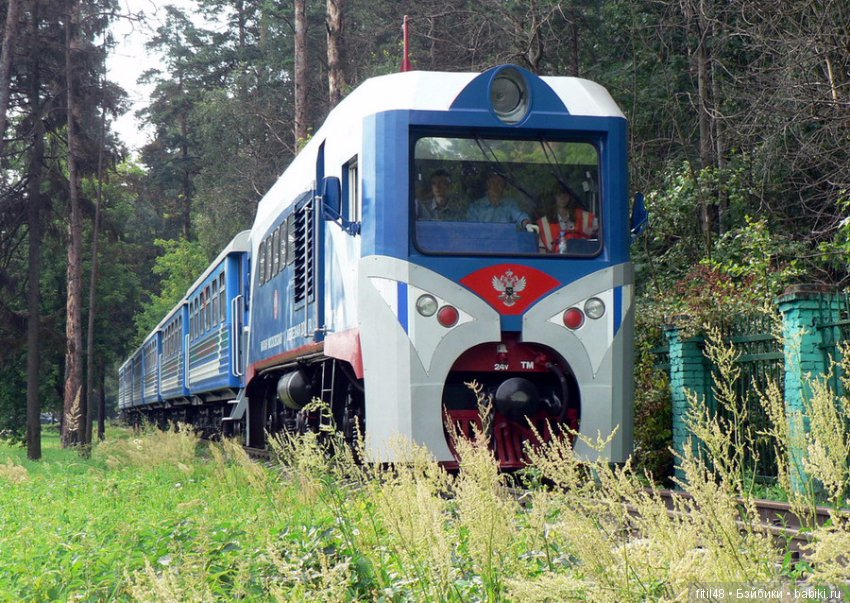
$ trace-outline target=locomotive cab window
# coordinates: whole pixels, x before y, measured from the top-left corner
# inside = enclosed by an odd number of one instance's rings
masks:
[[[486,139],[479,137],[421,137],[416,141],[414,151],[412,206],[415,246],[424,253],[491,255],[593,256],[601,251],[601,203],[599,187],[599,156],[595,146],[587,141],[523,140]]]

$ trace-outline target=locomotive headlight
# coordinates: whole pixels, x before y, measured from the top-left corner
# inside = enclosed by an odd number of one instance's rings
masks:
[[[500,71],[491,82],[490,91],[490,101],[494,111],[500,120],[509,124],[516,124],[524,119],[530,107],[530,91],[527,83],[521,72],[514,68],[508,67]]]
[[[427,317],[433,316],[436,312],[438,307],[438,302],[432,295],[424,294],[419,297],[416,302],[416,308],[420,315]]]
[[[584,305],[584,312],[586,316],[592,319],[599,319],[605,314],[605,304],[601,299],[594,297],[587,300]]]

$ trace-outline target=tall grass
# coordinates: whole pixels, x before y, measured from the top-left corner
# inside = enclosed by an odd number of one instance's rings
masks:
[[[409,442],[395,442],[399,464],[369,463],[362,441],[353,450],[331,431],[275,439],[273,461],[263,464],[249,459],[237,442],[203,443],[191,430],[111,432],[109,442],[96,446],[89,460],[70,453],[40,465],[27,463],[15,449],[0,448],[0,600],[250,601],[685,601],[696,588],[719,584],[748,585],[839,583],[849,580],[850,531],[846,515],[836,510],[831,526],[813,528],[812,565],[781,563],[780,545],[759,525],[753,503],[753,437],[771,437],[787,460],[789,427],[777,386],[759,393],[773,425],[754,434],[745,408],[734,398],[735,352],[714,335],[707,349],[722,371],[713,395],[732,419],[720,419],[695,398],[688,420],[695,439],[678,461],[691,498],[676,499],[672,515],[658,492],[644,486],[652,480],[628,463],[581,462],[573,452],[573,432],[527,450],[531,467],[513,476],[500,473],[487,440],[487,400],[481,400],[484,429],[455,443],[461,465],[456,473],[447,473],[423,448]],[[802,434],[807,453],[798,462],[814,493],[819,487],[835,505],[846,504],[847,488],[847,405],[824,385],[813,385],[808,410],[810,432]],[[782,465],[784,483],[792,484],[791,460]],[[604,451],[607,438],[600,436],[587,444]],[[802,496],[799,508],[808,508],[812,501]],[[514,486],[527,488],[518,500]]]

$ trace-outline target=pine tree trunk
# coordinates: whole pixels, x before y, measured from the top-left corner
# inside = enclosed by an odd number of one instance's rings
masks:
[[[715,151],[716,164],[719,178],[718,183],[719,189],[717,195],[718,200],[717,227],[718,236],[726,233],[728,224],[729,197],[725,171],[727,165],[726,156],[726,134],[722,116],[719,109],[721,99],[720,76],[716,72],[716,61],[713,61],[711,70],[712,94],[714,105],[714,117],[712,121],[714,129]]]
[[[192,181],[190,172],[189,149],[188,139],[189,131],[187,109],[180,113],[181,147],[182,171],[182,237],[188,241],[191,240],[192,230],[191,222],[192,188]]]
[[[39,391],[40,353],[40,291],[42,231],[40,221],[40,188],[43,179],[40,165],[43,161],[44,148],[43,140],[35,142],[32,154],[29,188],[28,213],[29,233],[28,285],[27,304],[28,315],[27,326],[27,455],[30,460],[37,460],[41,458],[41,424],[40,419],[41,409]]]
[[[106,409],[105,380],[105,369],[102,365],[98,370],[99,376],[98,399],[98,440],[101,441],[105,440],[105,421]]]
[[[28,167],[29,181],[27,185],[28,248],[27,339],[27,454],[29,459],[38,460],[42,457],[41,442],[41,425],[40,418],[41,410],[39,390],[40,355],[40,301],[41,251],[43,235],[41,224],[42,186],[44,175],[44,124],[41,112],[40,85],[40,58],[36,56],[31,59],[31,72],[28,101],[32,125],[31,132],[32,142]],[[31,17],[29,34],[36,40],[39,24],[38,9],[34,6]]]
[[[89,301],[86,349],[87,357],[86,397],[87,403],[87,408],[85,428],[85,442],[92,443],[92,434],[95,369],[94,348],[96,309],[97,298],[96,293],[99,268],[99,234],[103,185],[103,157],[104,153],[106,110],[104,106],[101,117],[98,158],[98,184],[93,227],[91,254],[91,269],[89,289]]]
[[[8,0],[7,11],[2,47],[0,51],[0,156],[5,151],[5,134],[10,93],[11,69],[16,37],[19,26],[20,0]]]
[[[571,53],[572,71],[571,75],[574,77],[580,77],[579,33],[578,15],[575,5],[569,7],[568,13],[571,24],[571,41]]]
[[[295,0],[295,28],[294,85],[295,97],[294,134],[296,151],[306,141],[308,133],[307,122],[307,73],[306,66],[307,56],[306,17],[306,0]]]
[[[711,85],[709,75],[709,67],[710,59],[708,45],[710,41],[709,23],[706,13],[707,8],[705,0],[697,0],[691,8],[692,12],[693,26],[698,44],[694,50],[694,56],[697,79],[697,101],[699,140],[700,170],[713,166],[713,149],[711,121]],[[699,222],[704,241],[706,254],[710,256],[711,252],[713,228],[710,204],[710,192],[698,185],[699,206]]]
[[[79,198],[79,178],[77,166],[78,154],[78,109],[76,102],[73,68],[73,55],[78,45],[77,26],[79,19],[79,7],[76,0],[70,0],[66,26],[66,70],[68,117],[67,131],[68,147],[69,197],[70,206],[68,231],[69,235],[68,251],[66,320],[66,378],[64,390],[64,422],[62,442],[65,447],[84,443],[86,413],[83,386],[82,291],[82,221]]]
[[[331,108],[337,105],[342,99],[345,82],[343,68],[344,62],[343,58],[344,24],[343,12],[345,8],[345,0],[327,0],[327,45],[328,67],[329,104]]]

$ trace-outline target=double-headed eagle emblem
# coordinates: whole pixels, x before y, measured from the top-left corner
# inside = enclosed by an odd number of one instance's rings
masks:
[[[520,298],[519,293],[525,289],[527,284],[525,276],[521,277],[514,274],[512,270],[507,270],[501,277],[495,276],[492,279],[493,288],[500,293],[498,297],[507,307],[513,306]]]

